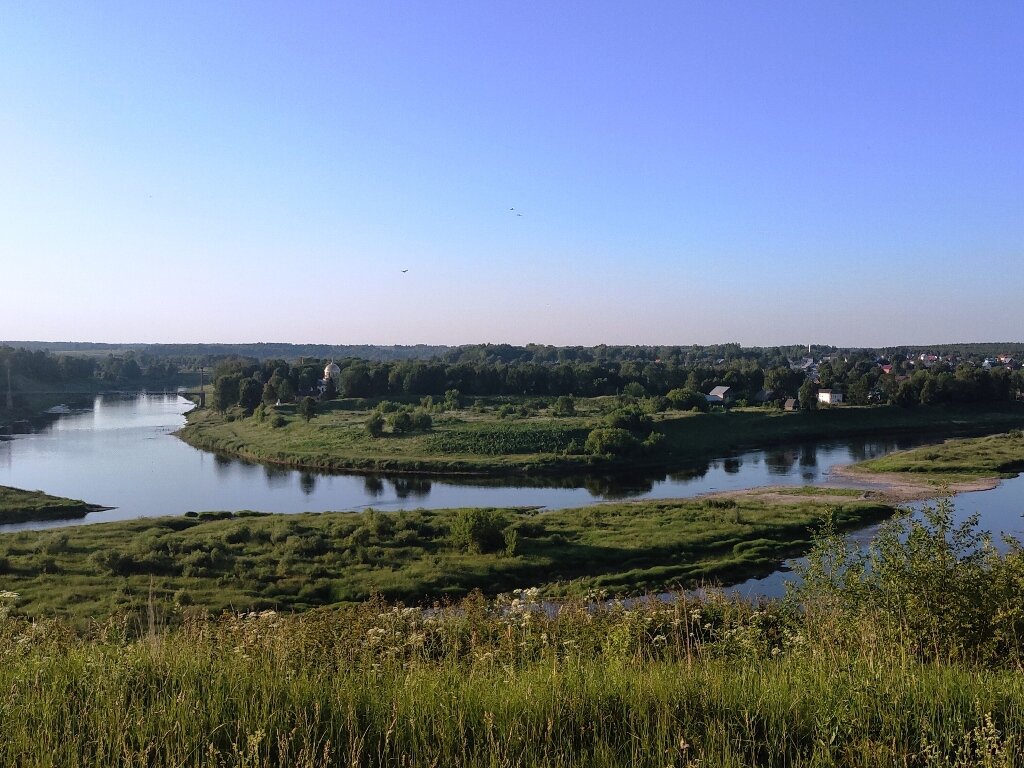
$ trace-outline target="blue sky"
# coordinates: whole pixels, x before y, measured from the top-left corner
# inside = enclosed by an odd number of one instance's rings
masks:
[[[1024,3],[314,3],[0,2],[0,338],[115,341],[280,341],[339,343],[817,343],[873,345],[1020,339],[1024,310]]]

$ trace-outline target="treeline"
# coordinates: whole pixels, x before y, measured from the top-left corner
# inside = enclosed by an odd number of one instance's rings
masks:
[[[65,382],[91,378],[95,370],[95,360],[69,355],[54,355],[41,350],[31,351],[21,348],[17,349],[6,346],[0,346],[0,382],[6,390],[6,378],[8,369],[13,379],[28,379],[39,382]]]
[[[584,397],[619,395],[636,398],[665,397],[700,408],[703,396],[716,386],[730,386],[733,401],[740,404],[773,403],[795,396],[811,407],[819,387],[843,390],[846,402],[854,404],[917,404],[994,402],[1014,399],[1024,387],[1024,373],[1003,368],[986,369],[969,363],[934,365],[927,369],[912,361],[893,357],[889,374],[875,359],[864,356],[820,364],[815,378],[785,362],[765,368],[745,356],[707,366],[661,361],[510,363],[419,361],[386,362],[351,359],[337,361],[341,373],[327,382],[326,397],[366,398],[443,396],[452,390],[469,397],[505,396]],[[289,402],[297,396],[317,393],[327,361],[320,359],[291,364],[283,360],[225,362],[215,369],[216,394],[214,403],[221,411],[238,403],[251,412],[259,403]]]
[[[437,357],[450,348],[444,345],[345,345],[266,343],[215,344],[211,343],[173,344],[149,344],[135,343],[121,344],[82,342],[11,341],[3,343],[33,351],[37,350],[93,356],[108,354],[118,356],[133,353],[140,358],[144,356],[154,359],[172,358],[209,366],[226,358],[250,358],[256,361],[281,358],[291,360],[303,358],[335,358],[356,357],[375,360],[428,359]]]
[[[0,345],[0,376],[5,389],[8,367],[11,375],[13,389],[18,390],[29,382],[40,384],[52,384],[97,379],[109,382],[155,380],[178,376],[181,367],[176,361],[154,359],[147,355],[136,356],[132,351],[124,355],[110,355],[100,358],[71,354],[55,354],[41,349],[31,350]]]

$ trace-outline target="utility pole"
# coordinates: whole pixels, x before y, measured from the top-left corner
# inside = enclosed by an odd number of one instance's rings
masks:
[[[205,401],[204,382],[203,378],[204,374],[204,367],[200,365],[199,372],[199,393],[200,407],[205,407]]]

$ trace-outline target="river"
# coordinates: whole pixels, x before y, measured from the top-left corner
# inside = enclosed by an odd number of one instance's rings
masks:
[[[250,510],[277,512],[417,508],[531,506],[562,508],[613,500],[688,497],[712,491],[734,490],[772,484],[831,484],[830,468],[919,444],[912,438],[821,441],[736,453],[673,473],[610,478],[590,477],[540,481],[536,486],[521,480],[485,483],[464,478],[444,479],[332,474],[271,467],[222,457],[192,447],[173,436],[193,403],[175,395],[153,394],[133,396],[97,396],[90,409],[55,416],[49,425],[0,439],[0,485],[43,491],[114,508],[73,520],[19,523],[0,526],[0,531],[34,529],[208,510]],[[962,495],[955,499],[958,518],[979,511],[984,529],[1020,536],[1024,531],[1020,511],[1024,482],[1017,479],[1004,482],[994,490]],[[777,591],[769,580],[779,575],[750,583],[765,594]]]

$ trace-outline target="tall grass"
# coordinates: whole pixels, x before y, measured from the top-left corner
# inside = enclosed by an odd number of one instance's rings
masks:
[[[1001,576],[1022,571],[1019,553],[986,556],[955,566],[978,541],[957,540],[940,516],[915,522],[933,538],[908,544],[915,531],[881,541],[870,556],[887,567],[906,564],[906,579],[891,579],[892,568],[863,572],[827,538],[812,555],[807,588],[787,601],[754,605],[712,597],[627,603],[595,599],[555,605],[539,602],[536,593],[522,592],[489,601],[477,595],[425,611],[374,601],[289,616],[268,612],[220,616],[186,615],[167,629],[156,611],[145,624],[113,616],[80,633],[57,621],[0,620],[0,764],[24,766],[774,766],[1013,766],[1024,761],[1024,676],[1020,675],[1023,645],[1006,634],[987,645],[985,631],[953,621],[943,626],[950,643],[921,643],[911,628],[959,614],[942,602],[913,601],[914,571],[937,559],[949,570],[919,571],[929,597],[942,572],[952,594],[961,595],[970,583],[985,592],[978,601],[1000,617],[1007,605],[991,596],[1021,595]],[[974,579],[987,568],[994,578],[991,589]]]

